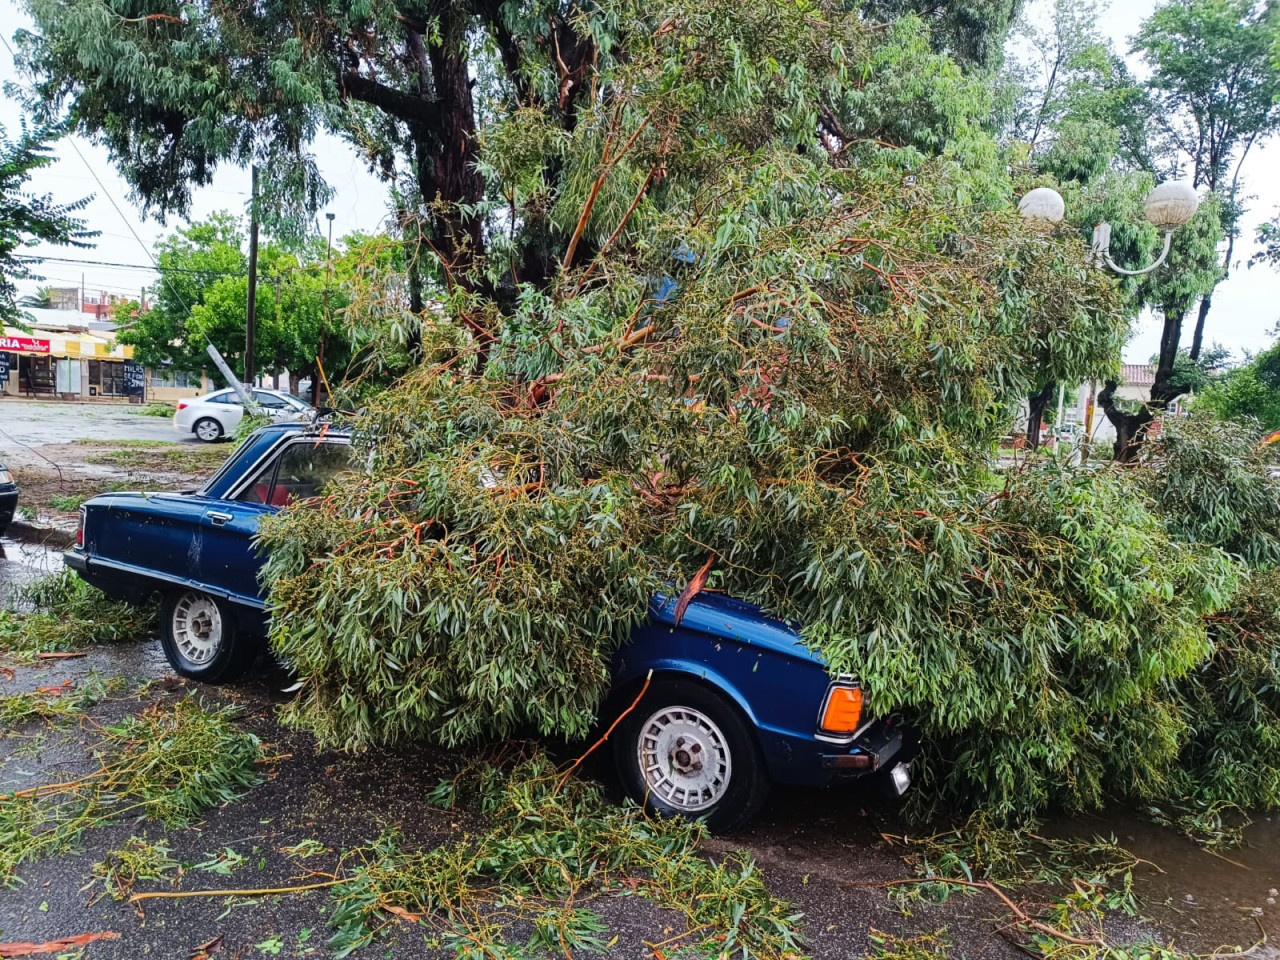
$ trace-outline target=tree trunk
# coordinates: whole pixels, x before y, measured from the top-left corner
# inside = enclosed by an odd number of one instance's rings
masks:
[[[1199,306],[1198,315],[1189,355],[1192,361],[1198,361],[1201,353],[1206,319],[1211,307],[1212,299],[1212,290],[1202,297]]]
[[[1125,464],[1135,459],[1146,437],[1149,426],[1154,419],[1165,411],[1169,402],[1178,396],[1178,390],[1171,384],[1184,318],[1189,305],[1163,306],[1164,324],[1156,372],[1149,400],[1143,402],[1136,412],[1128,412],[1119,408],[1114,395],[1119,383],[1108,379],[1104,388],[1098,395],[1098,403],[1116,431],[1114,454],[1116,460]]]
[[[1032,450],[1038,449],[1041,444],[1041,431],[1044,412],[1051,398],[1056,387],[1055,383],[1051,381],[1038,392],[1030,395],[1028,399],[1029,410],[1026,434],[1027,438],[1027,447]]]
[[[1194,361],[1198,361],[1201,355],[1206,319],[1210,310],[1214,290],[1217,284],[1215,283],[1214,288],[1204,295],[1201,300],[1189,356]],[[1234,241],[1234,229],[1228,234],[1228,241],[1223,263],[1223,270],[1217,283],[1221,283],[1229,277],[1231,259],[1233,255]]]
[[[1121,410],[1116,403],[1114,395],[1119,383],[1114,380],[1108,380],[1097,398],[1098,405],[1102,408],[1116,432],[1113,454],[1116,461],[1123,463],[1131,462],[1136,456],[1146,435],[1147,430],[1155,416],[1150,402],[1144,403],[1137,411],[1132,413]]]

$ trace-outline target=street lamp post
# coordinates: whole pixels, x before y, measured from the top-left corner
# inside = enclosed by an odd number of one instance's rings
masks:
[[[1132,270],[1120,267],[1110,257],[1111,225],[1104,222],[1094,227],[1091,251],[1100,267],[1104,265],[1116,273],[1125,276],[1139,276],[1155,270],[1165,262],[1171,248],[1172,234],[1177,228],[1186,224],[1195,216],[1199,203],[1198,195],[1190,183],[1183,181],[1171,181],[1159,185],[1152,190],[1144,202],[1144,211],[1148,220],[1164,233],[1163,249],[1157,260],[1148,266]],[[1019,212],[1025,220],[1046,228],[1062,221],[1065,215],[1065,204],[1058,192],[1048,187],[1039,187],[1028,192],[1019,202]]]
[[[1090,251],[1096,265],[1123,276],[1139,276],[1152,272],[1165,262],[1170,252],[1173,232],[1191,221],[1199,207],[1199,198],[1193,186],[1186,181],[1171,181],[1155,186],[1144,202],[1144,212],[1148,220],[1165,234],[1162,252],[1152,264],[1138,269],[1126,269],[1116,264],[1110,257],[1111,224],[1104,222],[1095,226]],[[1028,192],[1019,203],[1019,212],[1027,221],[1045,230],[1062,221],[1065,215],[1065,204],[1058,192],[1048,187],[1039,187]],[[1082,459],[1087,458],[1094,407],[1090,401],[1086,409],[1086,419],[1081,448]]]

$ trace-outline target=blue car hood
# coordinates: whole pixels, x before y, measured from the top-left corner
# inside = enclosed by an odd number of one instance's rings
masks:
[[[822,658],[803,644],[797,631],[785,622],[767,615],[757,606],[720,593],[702,592],[688,604],[681,627],[710,635],[768,649],[779,653],[823,665]],[[649,614],[651,623],[674,626],[676,596],[656,595],[650,603]]]

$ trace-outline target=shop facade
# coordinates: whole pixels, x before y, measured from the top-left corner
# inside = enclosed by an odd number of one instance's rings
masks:
[[[71,400],[92,399],[143,402],[146,398],[146,372],[133,359],[133,347],[121,345],[104,337],[85,332],[35,330],[29,333],[6,326],[0,339],[0,396]]]

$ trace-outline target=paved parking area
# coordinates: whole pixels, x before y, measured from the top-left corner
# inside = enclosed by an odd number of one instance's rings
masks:
[[[122,440],[151,440],[198,443],[189,435],[183,436],[174,429],[171,418],[143,416],[139,405],[72,403],[37,401],[3,400],[0,404],[0,460],[5,452],[15,447],[65,443],[88,438],[101,443]]]

